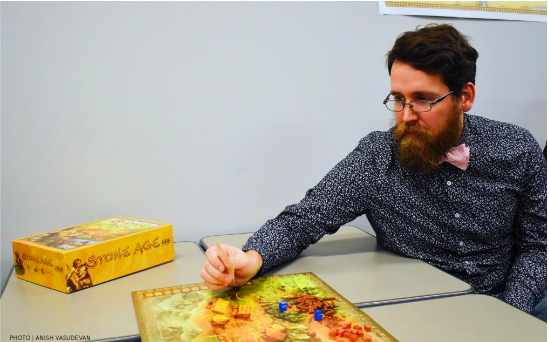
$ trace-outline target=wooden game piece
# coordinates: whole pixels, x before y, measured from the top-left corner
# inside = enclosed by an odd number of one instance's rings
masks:
[[[247,305],[238,305],[237,312],[235,316],[235,317],[240,318],[249,318],[251,315],[251,310],[252,312],[251,306]]]
[[[218,242],[216,242],[217,249],[220,259],[229,273],[231,277],[231,282],[235,280],[234,271],[234,266],[232,262],[229,257]]]

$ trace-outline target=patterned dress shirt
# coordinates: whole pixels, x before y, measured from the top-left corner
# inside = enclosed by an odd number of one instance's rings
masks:
[[[547,164],[540,147],[528,131],[516,126],[464,113],[464,129],[458,145],[463,143],[470,148],[469,168],[465,171],[445,162],[435,171],[423,175],[405,168],[400,164],[393,130],[369,133],[350,154],[333,168],[299,203],[288,206],[275,218],[270,220],[247,241],[242,250],[257,250],[265,261],[259,274],[292,260],[311,244],[315,243],[325,235],[335,233],[339,227],[361,215],[366,215],[376,234],[379,245],[388,250],[413,258],[420,259],[470,284],[475,292],[495,296],[529,313],[546,290],[547,230]]]

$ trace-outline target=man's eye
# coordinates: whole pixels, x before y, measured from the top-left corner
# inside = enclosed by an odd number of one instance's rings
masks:
[[[430,99],[426,97],[419,97],[418,96],[417,101],[430,102]]]
[[[400,97],[395,97],[394,100],[398,102],[404,102],[405,101],[404,98]]]

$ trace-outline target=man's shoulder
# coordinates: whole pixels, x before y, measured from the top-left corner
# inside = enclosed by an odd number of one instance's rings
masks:
[[[373,131],[369,133],[364,137],[360,141],[357,147],[360,150],[366,152],[366,151],[371,152],[390,151],[393,140],[393,136],[392,129],[388,131]]]
[[[509,123],[486,118],[484,117],[468,114],[467,116],[471,129],[478,140],[485,140],[488,142],[498,143],[510,142],[514,143],[518,142],[522,144],[525,143],[530,144],[535,142],[535,140],[530,132],[526,129],[522,127]]]
[[[500,170],[506,170],[510,168],[517,169],[529,168],[533,164],[543,164],[543,156],[539,145],[531,133],[526,129],[509,123],[493,120],[478,116],[468,115],[468,126],[470,130],[470,134],[465,145],[470,145],[472,153],[477,165],[487,165],[491,168],[493,165],[497,165]]]
[[[393,136],[390,129],[389,131],[374,131],[369,133],[361,139],[353,151],[349,154],[345,160],[348,162],[354,162],[363,165],[368,168],[376,168],[374,167],[386,168],[387,166],[393,158],[393,151],[392,147],[393,143]]]

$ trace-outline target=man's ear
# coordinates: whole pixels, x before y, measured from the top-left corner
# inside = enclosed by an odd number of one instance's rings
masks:
[[[473,105],[475,98],[476,89],[474,84],[470,82],[468,82],[462,89],[462,95],[461,99],[462,103],[462,108],[463,112],[467,112],[470,111]]]

